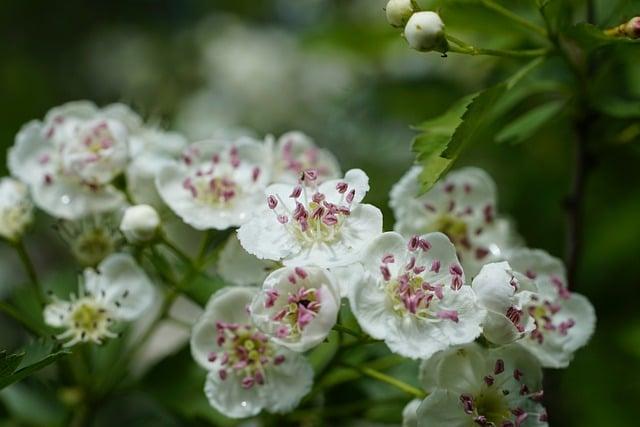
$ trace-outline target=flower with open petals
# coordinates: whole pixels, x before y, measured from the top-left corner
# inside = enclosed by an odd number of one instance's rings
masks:
[[[483,322],[483,335],[491,342],[495,344],[506,344],[517,340],[531,333],[535,328],[535,321],[528,311],[527,307],[536,297],[537,288],[535,283],[523,274],[513,270],[508,262],[498,262],[485,265],[471,283],[477,295],[479,303],[488,311]]]
[[[207,140],[192,144],[185,150],[180,161],[173,162],[162,167],[156,178],[156,184],[159,194],[168,206],[186,223],[197,229],[217,229],[221,230],[242,225],[263,203],[263,192],[270,175],[270,169],[263,166],[264,160],[268,158],[265,145],[250,138],[240,138],[234,141],[218,140]]]
[[[114,254],[105,259],[96,270],[88,269],[84,270],[84,281],[77,296],[72,294],[70,300],[66,301],[53,297],[53,302],[44,308],[44,321],[52,327],[66,329],[58,338],[66,341],[65,346],[71,346],[81,342],[103,343],[105,339],[118,336],[112,329],[115,323],[123,321],[132,321],[140,317],[146,309],[150,307],[154,297],[154,288],[148,277],[131,256],[124,254]]]
[[[392,189],[390,195],[390,204],[396,218],[395,230],[406,236],[428,232],[437,231],[445,233],[455,245],[466,273],[472,278],[485,263],[504,259],[504,252],[518,244],[518,238],[515,234],[510,223],[507,219],[496,217],[496,191],[494,182],[483,170],[476,168],[464,168],[451,173],[424,195],[420,196],[419,176],[421,172],[421,167],[415,166],[409,170]]]
[[[587,343],[594,331],[596,319],[593,307],[589,301],[582,295],[568,291],[566,284],[566,274],[563,263],[558,259],[541,250],[523,249],[513,250],[508,256],[510,265],[516,270],[522,272],[537,285],[538,292],[526,308],[528,312],[535,322],[535,328],[528,336],[519,342],[536,356],[544,367],[557,368],[564,368],[568,366],[573,357],[574,352]]]
[[[24,125],[16,137],[15,145],[10,149],[8,164],[11,173],[29,186],[35,204],[53,216],[66,219],[77,219],[89,214],[115,210],[124,204],[124,196],[112,185],[112,181],[124,171],[128,160],[129,128],[138,125],[139,117],[124,105],[114,104],[101,109],[88,102],[72,102],[50,110],[43,121],[32,121]]]
[[[4,238],[10,241],[15,241],[19,239],[33,220],[33,204],[30,199],[28,189],[22,182],[6,177],[0,180],[0,237]]]
[[[543,397],[542,386],[542,374],[539,363],[531,354],[516,344],[489,350],[474,343],[465,346],[452,348],[439,353],[424,362],[421,367],[421,381],[425,390],[429,393],[417,410],[418,426],[483,427],[543,427],[548,425],[546,411],[540,403]]]
[[[291,131],[281,135],[274,147],[274,162],[272,182],[279,183],[289,183],[293,184],[297,183],[301,175],[305,170],[312,169],[317,170],[319,182],[340,177],[341,176],[340,167],[335,157],[330,151],[318,148],[310,137],[303,133],[298,131]]]
[[[368,248],[362,259],[364,270],[358,282],[351,288],[349,298],[353,312],[363,330],[374,338],[383,339],[393,352],[412,358],[427,358],[436,352],[450,346],[471,342],[481,334],[480,324],[485,314],[483,309],[478,305],[474,291],[464,283],[464,275],[457,258],[454,246],[443,233],[433,233],[413,237],[407,240],[397,233],[390,232],[380,235]]]
[[[313,370],[304,357],[272,342],[252,324],[248,312],[248,306],[256,295],[258,289],[246,287],[228,287],[216,292],[210,299],[202,316],[194,326],[191,339],[191,351],[196,362],[209,371],[205,386],[205,392],[211,405],[227,417],[240,418],[256,415],[262,410],[279,413],[293,409],[310,389],[313,381]]]
[[[336,322],[340,304],[340,295],[333,275],[327,270],[315,267],[284,267],[273,272],[265,280],[261,290],[253,301],[250,308],[251,316],[255,325],[275,342],[294,351],[303,352],[320,344],[327,336]]]
[[[256,212],[252,219],[239,228],[238,236],[244,249],[260,258],[281,261],[286,265],[314,265],[327,268],[350,264],[357,260],[368,243],[382,231],[382,215],[379,209],[371,205],[360,203],[369,189],[368,177],[362,170],[354,169],[348,171],[343,179],[331,180],[318,184],[318,174],[316,170],[305,170],[298,185],[274,184],[265,189],[266,198],[263,209]]]

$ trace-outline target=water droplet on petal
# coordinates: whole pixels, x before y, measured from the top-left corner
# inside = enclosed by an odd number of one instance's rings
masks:
[[[66,205],[70,204],[71,200],[69,196],[67,195],[63,195],[61,198],[62,203]]]

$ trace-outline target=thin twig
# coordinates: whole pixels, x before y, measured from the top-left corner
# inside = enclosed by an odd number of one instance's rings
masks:
[[[45,301],[40,280],[39,279],[35,268],[27,251],[23,241],[19,240],[12,244],[16,251],[29,277],[30,282],[33,286],[40,304],[44,305],[46,301]]]
[[[426,397],[427,393],[411,385],[369,367],[360,367],[353,365],[342,363],[344,367],[355,370],[366,376],[388,384],[406,393],[421,399]]]
[[[545,28],[531,22],[523,18],[491,0],[481,0],[481,3],[486,7],[498,13],[516,23],[524,28],[531,30],[535,32],[539,35],[546,38],[547,36],[547,32]]]

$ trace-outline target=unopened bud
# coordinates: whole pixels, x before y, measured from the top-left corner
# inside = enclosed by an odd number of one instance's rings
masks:
[[[412,48],[423,52],[434,51],[445,53],[448,49],[448,44],[445,35],[444,24],[440,17],[437,13],[429,11],[413,13],[405,27],[404,35],[409,44]]]
[[[638,17],[632,18],[625,26],[625,32],[627,36],[628,37],[633,38],[635,39],[640,38],[640,16]]]
[[[389,0],[385,8],[387,20],[389,24],[395,27],[403,27],[407,22],[416,9],[414,7],[413,0]]]
[[[160,218],[156,210],[152,207],[148,205],[136,205],[126,209],[120,225],[120,229],[130,243],[138,243],[148,241],[154,238],[160,225]]]

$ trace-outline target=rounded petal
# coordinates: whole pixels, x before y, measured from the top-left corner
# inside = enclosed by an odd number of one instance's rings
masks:
[[[413,399],[405,406],[402,412],[402,416],[403,420],[402,423],[402,427],[417,427],[418,423],[417,410],[420,405],[421,405],[422,401],[418,399]]]
[[[285,357],[284,362],[279,365],[270,367],[267,371],[266,378],[266,384],[260,391],[264,401],[264,408],[270,412],[277,413],[283,413],[288,412],[295,408],[303,397],[310,391],[312,386],[314,373],[312,367],[302,355],[291,352],[281,352]]]
[[[386,294],[383,288],[379,284],[378,280],[365,271],[361,278],[350,290],[348,298],[350,302],[351,309],[362,329],[373,338],[380,339],[384,339],[389,331],[389,320],[392,307],[390,307]]]
[[[217,371],[210,371],[207,376],[204,390],[210,404],[214,408],[227,417],[232,418],[244,418],[256,415],[263,409],[264,403],[263,398],[256,387],[248,388],[243,388],[240,381],[238,381],[233,378],[222,380]]]
[[[70,313],[71,303],[65,301],[59,300],[55,300],[55,301],[45,306],[43,314],[43,317],[46,324],[55,328],[61,327],[66,324]]]
[[[41,122],[33,120],[22,126],[15,138],[15,144],[8,150],[8,168],[11,174],[30,186],[43,183],[45,173],[41,160],[48,157],[52,156],[54,151],[54,146],[43,137],[43,126]]]
[[[278,222],[276,216],[266,208],[258,211],[254,217],[240,227],[237,233],[238,238],[243,248],[249,253],[254,255],[260,259],[266,259],[278,261],[301,251],[302,249],[300,245],[297,241],[286,229],[283,225]]]
[[[85,272],[85,288],[94,295],[110,306],[118,319],[130,321],[140,316],[153,302],[155,290],[150,280],[144,271],[139,267],[134,259],[128,254],[119,253],[108,256],[99,266],[97,275],[90,270]]]
[[[208,359],[210,353],[217,351],[219,346],[216,342],[216,330],[215,326],[217,321],[246,324],[249,320],[249,315],[246,309],[254,297],[257,291],[255,288],[241,287],[227,287],[221,289],[212,295],[209,300],[203,314],[193,327],[190,344],[192,356],[204,369],[212,369],[212,364]]]
[[[228,239],[220,253],[218,261],[218,271],[224,280],[240,286],[257,285],[262,284],[267,275],[277,267],[276,262],[261,260],[244,250],[239,241],[237,235],[234,234]]]
[[[541,275],[545,275],[549,276],[554,275],[560,277],[566,277],[566,271],[563,262],[559,259],[550,255],[545,251],[537,249],[521,248],[517,248],[508,252],[508,260],[513,269],[524,274],[534,277]]]
[[[330,180],[324,183],[319,186],[319,192],[325,194],[328,200],[334,202],[334,203],[342,199],[344,195],[338,192],[336,187],[338,183],[342,183],[343,182],[348,184],[349,191],[354,190],[353,205],[360,203],[364,198],[369,189],[369,179],[366,173],[360,169],[352,169],[347,171],[343,179]]]
[[[427,391],[431,391],[441,388],[445,388],[459,395],[463,393],[475,393],[481,389],[483,382],[483,378],[487,373],[485,357],[482,347],[475,343],[473,343],[459,347],[453,347],[436,354],[422,363],[420,369],[420,378],[423,385]]]
[[[460,402],[460,395],[447,390],[438,389],[433,392],[423,400],[417,410],[418,427],[446,426],[449,427],[470,427],[473,425],[470,417],[464,411]]]

